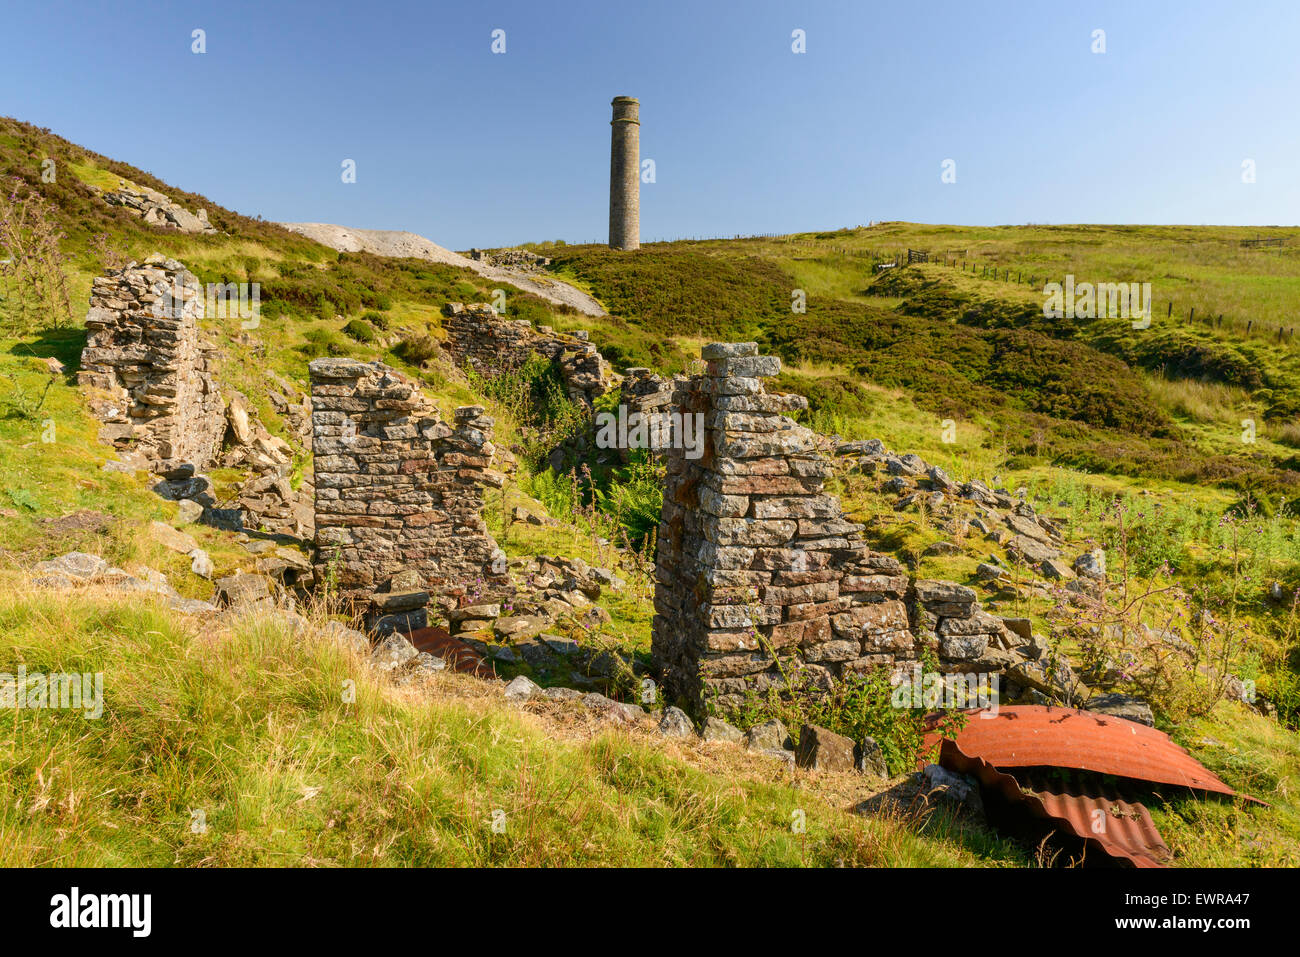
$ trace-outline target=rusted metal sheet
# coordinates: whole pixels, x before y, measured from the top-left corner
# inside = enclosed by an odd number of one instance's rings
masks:
[[[1071,708],[1036,706],[1002,706],[994,717],[986,717],[973,710],[954,742],[963,754],[984,759],[998,769],[1026,767],[1055,767],[1070,768],[1235,796],[1236,792],[1160,731],[1125,719]],[[937,735],[926,743],[937,743]]]
[[[1050,779],[1040,772],[1022,771],[1020,779],[997,769],[985,761],[963,755],[950,742],[945,740],[940,758],[943,767],[975,776],[986,789],[990,789],[1009,803],[1022,803],[1034,815],[1081,838],[1089,847],[1142,868],[1162,867],[1172,856],[1144,805],[1121,797],[1114,788],[1097,782],[1064,784]]]
[[[969,711],[967,723],[954,737],[941,739],[936,732],[927,736],[927,749],[940,744],[939,763],[945,768],[976,776],[984,787],[1010,803],[1022,803],[1035,815],[1081,838],[1086,845],[1139,867],[1160,867],[1172,857],[1144,805],[1123,792],[1143,782],[1184,787],[1205,792],[1250,798],[1236,792],[1160,731],[1120,718],[1067,708],[1035,706],[1005,706],[994,712]],[[1055,768],[1087,773],[1081,775],[1057,774]]]
[[[410,631],[408,637],[419,652],[426,652],[443,659],[451,670],[484,678],[496,678],[494,669],[479,653],[466,643],[452,636],[444,628],[433,626]]]

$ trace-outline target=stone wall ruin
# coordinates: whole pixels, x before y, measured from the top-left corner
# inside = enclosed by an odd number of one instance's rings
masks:
[[[355,606],[407,613],[427,602],[431,590],[445,595],[455,589],[490,592],[509,588],[505,559],[482,518],[485,489],[503,486],[505,476],[493,469],[492,419],[478,406],[458,408],[450,426],[411,381],[381,363],[326,357],[310,363],[315,484],[316,582],[330,582],[341,598]]]
[[[779,358],[759,355],[755,343],[716,343],[704,347],[705,372],[679,382],[672,404],[684,414],[702,413],[705,430],[704,456],[694,461],[677,448],[669,449],[657,557],[652,652],[668,696],[698,710],[712,704],[724,710],[740,705],[749,693],[826,691],[837,678],[884,667],[897,677],[913,670],[928,647],[945,673],[1011,673],[1022,685],[1050,687],[1050,677],[1033,663],[1045,651],[1022,629],[981,610],[974,590],[951,582],[910,579],[899,560],[870,550],[863,538],[863,526],[847,519],[837,498],[823,489],[833,465],[819,450],[817,435],[787,415],[808,406],[803,396],[767,394],[761,380],[779,373]]]
[[[452,303],[447,306],[444,327],[447,337],[444,347],[456,367],[462,368],[467,365],[480,375],[493,377],[515,371],[524,365],[532,355],[539,354],[556,364],[571,400],[590,408],[595,398],[603,394],[608,387],[609,371],[596,346],[587,340],[585,332],[574,335],[557,334],[548,326],[535,328],[527,319],[512,320],[499,316],[489,305]]]
[[[223,399],[213,379],[215,349],[203,339],[197,324],[204,313],[204,293],[196,277],[177,261],[154,253],[142,264],[133,263],[94,280],[86,323],[88,335],[77,383],[91,390],[90,409],[103,424],[99,437],[122,452],[125,459],[162,473],[186,463],[201,468],[212,462],[219,452],[226,427]]]

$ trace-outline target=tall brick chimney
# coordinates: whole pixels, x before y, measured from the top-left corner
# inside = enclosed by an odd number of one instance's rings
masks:
[[[621,250],[634,250],[639,248],[639,184],[640,180],[639,135],[639,101],[633,97],[619,96],[612,101],[613,110],[611,144],[609,246]]]

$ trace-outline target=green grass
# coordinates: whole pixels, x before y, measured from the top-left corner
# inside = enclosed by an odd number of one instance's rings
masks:
[[[557,275],[601,299],[613,316],[584,317],[513,291],[509,314],[564,331],[586,330],[617,369],[645,365],[666,373],[697,369],[700,344],[711,339],[754,340],[786,362],[772,388],[809,395],[808,425],[847,439],[879,437],[898,452],[916,451],[957,477],[1028,489],[1069,522],[1069,557],[1096,541],[1113,546],[1116,529],[1102,510],[1116,497],[1138,512],[1136,582],[1222,590],[1230,575],[1224,515],[1256,499],[1238,624],[1246,647],[1233,666],[1271,693],[1300,665],[1286,612],[1263,597],[1268,580],[1300,588],[1300,536],[1289,504],[1300,491],[1300,358],[1270,330],[1300,308],[1300,245],[1260,251],[1239,247],[1256,230],[1225,227],[968,227],[889,223],[870,228],[757,239],[651,244],[630,255],[591,246],[538,245]],[[7,838],[45,787],[55,808],[94,802],[125,836],[88,818],[23,832],[28,859],[218,862],[793,862],[778,823],[789,794],[752,781],[736,794],[722,786],[731,769],[685,770],[619,735],[557,743],[523,717],[461,694],[417,704],[371,688],[366,722],[339,717],[320,682],[338,674],[329,652],[302,646],[295,660],[278,637],[235,631],[202,641],[156,611],[74,601],[65,620],[44,595],[8,605],[18,655],[40,646],[31,629],[54,626],[87,638],[72,645],[124,669],[149,649],[163,655],[158,668],[121,686],[165,716],[150,726],[139,714],[113,732],[93,730],[83,754],[61,716],[37,715],[46,738],[86,781],[103,772],[138,803],[118,810],[110,796],[61,790],[23,751],[23,793],[6,802],[0,835]],[[22,123],[0,118],[0,165],[53,202],[63,228],[76,318],[104,264],[90,241],[98,235],[133,259],[159,251],[184,261],[203,281],[261,283],[261,325],[249,334],[235,321],[205,320],[222,351],[218,381],[245,394],[272,433],[291,439],[267,397],[269,370],[306,388],[306,362],[325,353],[382,359],[419,380],[446,416],[458,405],[484,403],[498,422],[493,441],[520,454],[520,470],[486,517],[511,557],[547,553],[616,567],[610,513],[578,506],[540,468],[526,435],[527,409],[437,362],[414,368],[395,342],[424,335],[441,339],[444,303],[490,299],[492,287],[471,272],[423,262],[339,253]],[[150,520],[175,521],[175,506],[153,495],[145,478],[101,470],[109,456],[72,380],[85,332],[73,327],[0,343],[0,575],[74,548],[97,552],[125,569],[161,569],[182,593],[206,598],[212,587],[142,533]],[[1294,735],[1262,720],[1213,716],[1174,729],[1181,735],[1205,724],[1228,749],[1191,749],[1232,782],[1277,804],[1276,817],[1180,805],[1160,820],[1186,863],[1282,861],[1293,845]],[[914,560],[917,574],[971,581],[978,561],[1001,550],[977,535],[951,532],[925,513],[897,517],[875,478],[849,477],[834,485],[880,547]],[[1119,320],[1053,320],[1043,317],[1041,283],[1072,272],[1079,281],[1151,281],[1156,313],[1148,331]],[[859,840],[829,827],[810,863],[884,861],[1003,859],[1004,850],[920,841],[905,827]],[[118,179],[160,190],[190,209],[206,208],[219,234],[195,237],[151,228],[93,195],[86,184],[115,189]],[[480,831],[481,814],[503,793],[529,808],[528,793],[553,794],[579,780],[578,800],[529,824],[536,843],[507,845]],[[602,638],[644,657],[649,641],[650,585],[623,567],[630,588],[602,601],[613,617]],[[163,756],[148,798],[113,768],[130,751]],[[224,574],[250,561],[228,534],[190,527]],[[115,518],[107,533],[50,532],[44,520],[90,508]],[[352,789],[339,782],[298,805],[313,767],[337,776],[341,759],[366,769]],[[875,265],[910,247],[965,260],[966,270],[937,262],[877,273]],[[1027,615],[1046,631],[1049,600],[1019,594],[994,596],[1001,612]],[[201,840],[187,831],[190,800],[211,802],[223,838]],[[563,519],[561,529],[508,522],[515,504]],[[577,820],[616,850],[578,848],[563,822]],[[230,711],[194,690],[208,677],[239,706]],[[588,462],[605,494],[632,476]],[[439,755],[446,768],[421,777],[411,750]],[[922,556],[927,544],[956,538],[960,555]],[[757,801],[777,816],[755,825],[739,810]],[[184,727],[195,714],[223,726],[208,737]],[[708,816],[688,795],[707,794],[728,811]],[[52,379],[36,357],[57,356],[68,372]],[[58,182],[40,183],[40,160],[57,160]],[[1237,773],[1243,760],[1268,772],[1263,783]],[[509,760],[528,768],[528,781],[507,782]],[[613,795],[625,784],[636,797],[634,814]],[[1242,419],[1256,422],[1256,442],[1242,443]],[[469,762],[461,743],[484,749],[484,764]],[[791,312],[793,290],[807,294],[807,312]],[[468,810],[433,812],[459,794]],[[232,488],[241,476],[217,470],[219,486]],[[1196,826],[1223,836],[1197,846]],[[299,448],[295,473],[310,469],[310,456]],[[268,677],[251,673],[239,656],[266,667]],[[393,795],[418,802],[393,813]]]
[[[762,759],[660,742],[644,734],[585,728],[507,707],[470,678],[445,677],[426,690],[398,690],[371,678],[361,662],[314,633],[296,634],[272,619],[243,619],[230,630],[204,628],[147,604],[84,593],[72,597],[6,588],[0,601],[0,625],[8,636],[2,670],[103,672],[105,709],[99,721],[57,709],[0,711],[0,866],[488,866],[791,866],[872,865],[945,866],[1027,863],[1023,854],[1006,843],[938,819],[907,826],[900,818],[854,816],[816,793],[781,781]],[[355,681],[355,704],[342,700],[345,681]],[[793,831],[797,811],[806,816],[806,834]],[[195,831],[199,811],[207,831]]]

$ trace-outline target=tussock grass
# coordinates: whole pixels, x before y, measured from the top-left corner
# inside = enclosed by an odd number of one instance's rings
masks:
[[[59,710],[0,710],[0,866],[491,865],[525,866],[620,865],[959,865],[1021,860],[1013,849],[986,835],[971,837],[942,820],[915,826],[897,817],[859,818],[810,790],[781,781],[768,760],[700,744],[666,743],[641,733],[609,730],[509,707],[482,682],[460,676],[437,677],[429,687],[398,688],[381,682],[357,659],[310,628],[298,633],[271,617],[252,617],[217,626],[178,617],[157,606],[89,590],[66,594],[14,588],[0,595],[0,627],[10,638],[2,670],[103,672],[105,711],[100,721]],[[806,814],[806,834],[791,828],[797,810]],[[345,681],[355,681],[355,704],[343,701]]]

